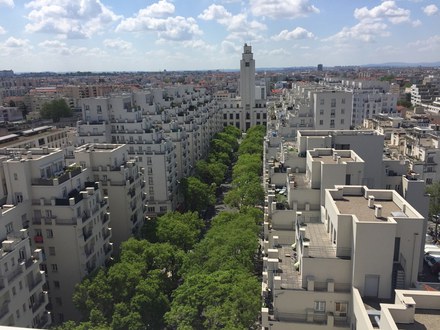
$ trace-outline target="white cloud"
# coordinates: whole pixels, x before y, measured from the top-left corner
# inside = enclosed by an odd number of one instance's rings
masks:
[[[396,24],[410,21],[410,10],[405,9],[397,7],[395,1],[384,1],[379,5],[370,9],[366,7],[358,8],[355,9],[354,16],[359,20],[371,19],[372,20],[384,19],[388,19],[391,23]]]
[[[432,16],[437,14],[439,9],[438,8],[435,4],[431,4],[427,6],[423,8],[422,8],[424,13],[428,16]]]
[[[0,6],[4,6],[12,8],[14,7],[14,0],[0,0]]]
[[[0,28],[0,35],[3,34],[7,33],[6,32],[6,31],[1,25]]]
[[[130,51],[132,48],[132,43],[126,41],[119,38],[115,39],[105,39],[103,42],[104,46],[111,49],[121,50],[126,51]]]
[[[372,22],[365,20],[352,27],[344,27],[341,31],[334,35],[324,40],[325,41],[330,41],[343,42],[347,41],[351,39],[355,39],[360,40],[366,42],[373,42],[377,36],[386,37],[391,34],[387,31],[387,24],[380,22]]]
[[[220,24],[225,26],[228,31],[238,31],[257,30],[262,31],[267,29],[266,25],[255,20],[249,21],[246,13],[241,13],[234,15],[226,10],[223,6],[213,4],[203,11],[198,17],[204,20],[215,20]]]
[[[221,49],[222,53],[227,54],[232,54],[234,55],[239,54],[242,49],[241,48],[241,47],[230,41],[224,40],[221,44]]]
[[[418,40],[414,42],[408,43],[408,46],[411,50],[415,50],[419,52],[424,52],[428,51],[431,52],[436,51],[440,51],[440,35],[435,35],[433,36],[432,36],[427,39],[422,40]]]
[[[44,54],[53,54],[65,56],[76,56],[81,55],[81,57],[106,57],[108,54],[104,51],[96,47],[92,48],[74,46],[70,46],[64,42],[59,40],[46,40],[39,43],[38,46],[43,49]]]
[[[219,20],[228,19],[232,17],[232,14],[225,9],[226,8],[220,5],[212,4],[199,15],[198,18],[205,20]]]
[[[30,51],[32,48],[28,39],[21,39],[13,37],[9,37],[7,40],[2,43],[0,43],[0,56],[28,56]]]
[[[415,27],[421,26],[422,24],[422,22],[421,21],[417,19],[418,20],[414,20],[412,23],[412,26]]]
[[[65,38],[89,38],[93,35],[104,30],[110,24],[122,18],[117,15],[98,0],[67,1],[65,0],[34,0],[27,3],[25,7],[30,10],[29,14],[25,17],[30,21],[25,27],[27,32],[41,32],[55,34]]]
[[[379,5],[370,9],[366,7],[356,8],[354,12],[354,17],[359,20],[359,23],[351,27],[344,27],[341,31],[330,37],[323,40],[330,41],[344,42],[353,39],[360,40],[366,42],[375,42],[377,37],[387,37],[391,35],[388,29],[387,21],[393,24],[397,24],[406,22],[410,24],[414,27],[420,26],[422,24],[420,20],[411,21],[410,14],[411,14],[410,10],[398,7],[395,1],[384,1]]]
[[[166,16],[173,14],[175,10],[175,8],[173,4],[164,0],[160,0],[160,1],[138,11],[137,15],[122,20],[116,28],[116,32],[121,32],[150,31],[157,32],[160,39],[172,40],[176,41],[189,40],[202,33],[194,18],[190,17],[174,16]]]
[[[258,16],[266,16],[274,19],[281,18],[293,18],[307,16],[308,14],[319,13],[319,9],[312,5],[310,5],[308,0],[250,0],[250,9],[253,15]]]
[[[279,34],[272,37],[272,39],[278,41],[285,40],[306,39],[314,38],[314,34],[301,27],[296,27],[294,30],[290,31],[286,30],[282,30]]]
[[[12,37],[9,37],[2,45],[8,48],[24,48],[29,46],[29,40],[25,39],[20,39]]]

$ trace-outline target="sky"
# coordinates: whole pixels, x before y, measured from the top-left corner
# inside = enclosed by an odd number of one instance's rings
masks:
[[[156,0],[0,0],[0,70],[13,70],[17,72],[125,71],[204,70],[238,69],[244,43],[251,44],[257,68],[315,66],[320,63],[326,66],[371,64],[393,62],[440,62],[440,0],[397,0],[393,1],[365,0]]]

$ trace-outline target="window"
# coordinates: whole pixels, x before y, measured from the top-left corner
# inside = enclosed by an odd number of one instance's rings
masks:
[[[6,229],[6,233],[8,234],[12,232],[13,230],[13,223],[12,222],[8,223],[5,227]]]
[[[15,297],[16,293],[16,290],[15,286],[13,287],[12,288],[12,293]]]
[[[155,211],[155,207],[153,206],[149,206],[148,208],[147,206],[147,211],[151,213],[154,213]]]
[[[331,107],[336,107],[336,99],[334,98],[332,99],[331,100]]]
[[[324,301],[315,301],[314,304],[314,311],[317,312],[325,312],[326,306],[326,302]]]
[[[343,317],[347,315],[348,305],[348,303],[346,302],[335,302],[335,310],[336,314]]]
[[[432,182],[432,178],[427,178],[426,181],[427,186],[428,185],[432,184],[433,180]]]
[[[345,120],[344,122],[344,119],[341,119],[340,122],[342,124],[344,124]]]
[[[52,273],[53,272],[58,272],[58,269],[57,264],[51,264]]]
[[[60,287],[60,283],[61,282],[57,281],[52,282],[54,283],[54,288],[59,289]]]
[[[56,297],[55,299],[56,303],[58,306],[62,306],[62,301],[61,297]]]
[[[324,115],[324,110],[322,109],[320,109],[320,115]]]
[[[165,206],[160,206],[160,212],[167,212],[167,207]]]
[[[18,180],[18,177],[17,173],[15,173],[13,174],[14,180]]]
[[[55,247],[51,246],[50,248],[49,246],[49,255],[54,256],[55,254]]]
[[[250,65],[250,63],[249,62],[245,62],[245,67],[249,67]]]
[[[320,105],[324,105],[324,99],[320,99]]]
[[[147,165],[151,165],[152,163],[152,158],[151,157],[147,157]]]
[[[53,233],[52,229],[48,229],[47,228],[46,233],[47,238],[53,238]]]
[[[341,100],[341,104],[345,104],[345,98],[342,98]]]
[[[345,109],[341,109],[341,114],[345,114]]]
[[[319,123],[320,126],[324,125],[323,124],[323,120],[320,120]]]

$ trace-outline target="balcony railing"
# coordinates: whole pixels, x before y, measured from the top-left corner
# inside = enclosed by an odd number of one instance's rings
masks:
[[[38,297],[31,306],[34,313],[46,302],[45,296],[47,296],[43,293],[38,296]]]
[[[33,279],[34,280],[29,282],[29,291],[31,291],[36,287],[42,283],[43,279],[42,275],[40,274],[39,274]]]

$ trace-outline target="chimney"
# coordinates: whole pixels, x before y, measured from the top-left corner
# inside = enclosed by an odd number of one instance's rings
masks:
[[[403,204],[402,207],[402,212],[405,213],[406,213],[406,204]]]
[[[375,198],[373,195],[369,195],[368,198],[368,207],[370,208],[374,208],[374,204]]]
[[[338,153],[334,152],[333,155],[333,160],[336,161],[337,161]]]
[[[382,216],[382,205],[378,204],[373,205],[375,206],[375,217],[377,218],[381,218]]]

